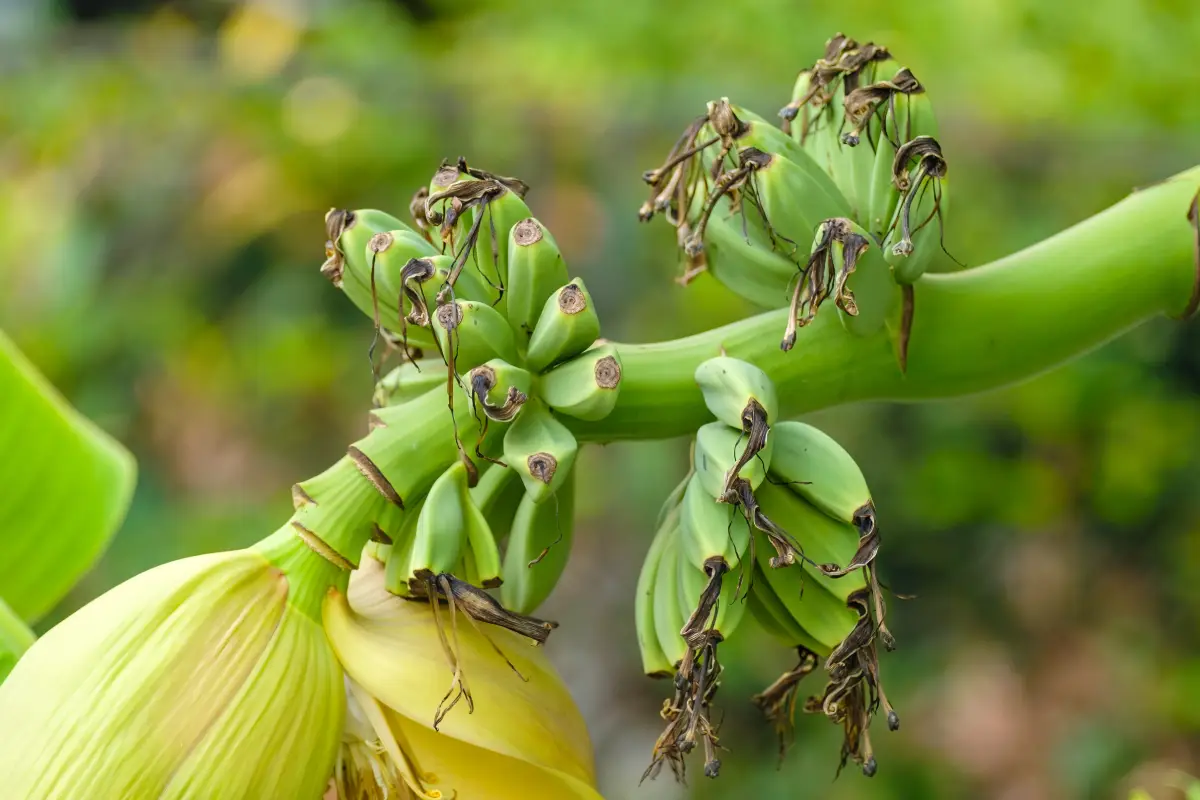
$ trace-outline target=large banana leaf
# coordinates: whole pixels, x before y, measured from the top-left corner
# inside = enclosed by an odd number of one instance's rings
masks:
[[[126,449],[73,409],[4,335],[0,332],[0,595],[15,616],[31,623],[49,611],[96,561],[125,515],[135,481],[135,462]]]

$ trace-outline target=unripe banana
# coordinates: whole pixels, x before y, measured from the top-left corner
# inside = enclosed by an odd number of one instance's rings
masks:
[[[520,411],[528,399],[533,380],[529,372],[499,359],[494,359],[470,370],[464,378],[476,406],[476,418],[509,423]]]
[[[527,345],[548,298],[569,281],[566,266],[552,235],[539,221],[530,217],[513,226],[509,236],[508,319],[521,347]]]
[[[416,361],[406,361],[395,368],[377,382],[373,399],[375,407],[397,406],[421,396],[434,388],[445,385],[446,379],[445,366],[439,358],[424,358]]]
[[[493,304],[496,309],[507,317],[509,270],[509,245],[512,229],[520,222],[531,217],[531,212],[520,195],[508,188],[490,201],[483,208],[481,220],[472,261],[464,272],[473,272],[486,277],[487,282],[497,287],[503,287],[503,291],[498,293],[498,298]]]
[[[802,567],[814,581],[844,603],[851,594],[864,588],[868,582],[860,569],[836,578],[826,574],[826,569],[836,568],[835,572],[851,563],[859,547],[860,532],[854,525],[827,516],[799,495],[784,487],[768,483],[755,492],[762,512],[771,520],[790,534],[803,553]]]
[[[484,513],[475,503],[468,491],[463,493],[461,505],[465,530],[463,558],[469,583],[484,588],[493,588],[502,585],[502,573],[501,558],[494,533]]]
[[[512,363],[517,361],[518,357],[512,333],[504,317],[486,303],[466,300],[454,300],[438,307],[435,313],[434,329],[444,358],[453,363],[456,373],[463,374],[477,366],[496,358]]]
[[[398,332],[404,328],[398,317],[398,287],[391,284],[383,285],[386,280],[396,280],[399,276],[381,275],[377,262],[374,291],[371,282],[371,266],[373,253],[367,249],[376,236],[383,235],[376,244],[382,245],[390,239],[396,249],[394,258],[405,252],[411,259],[436,254],[436,250],[417,233],[392,216],[378,210],[365,209],[353,211],[332,210],[326,217],[329,240],[327,244],[327,259],[321,270],[364,314],[378,321],[382,328]],[[416,347],[430,347],[433,343],[431,335],[414,332],[409,342]]]
[[[726,498],[729,480],[735,476],[746,479],[754,489],[765,480],[767,468],[771,462],[774,436],[769,437],[761,451],[746,460],[733,475],[728,474],[742,462],[748,445],[748,439],[739,432],[722,423],[714,422],[702,426],[697,432],[693,462],[704,492],[715,499]]]
[[[544,503],[567,481],[579,447],[573,435],[542,403],[530,400],[504,435],[504,459],[520,476],[527,492],[535,503]]]
[[[834,439],[813,426],[797,421],[783,421],[774,426],[772,437],[774,444],[770,464],[771,474],[818,509],[834,519],[852,524],[862,531],[874,526],[875,511],[865,479],[853,458]]]
[[[386,561],[385,578],[385,588],[392,594],[403,597],[410,597],[412,593],[409,582],[410,573],[409,571],[414,545],[416,527],[426,498],[421,498],[411,508],[404,512],[399,528],[390,533],[393,542]]]
[[[538,391],[542,400],[553,410],[582,420],[593,421],[602,419],[608,415],[616,405],[619,395],[622,370],[619,354],[614,345],[605,342],[563,363],[540,376],[538,380]]]
[[[669,517],[665,535],[665,541],[657,572],[652,601],[654,622],[659,645],[672,668],[681,662],[689,648],[680,633],[688,617],[680,610],[677,587],[680,554],[679,545],[679,517]]]
[[[776,418],[778,411],[777,395],[772,381],[762,370],[746,361],[726,356],[718,356],[702,362],[695,371],[695,379],[702,392],[709,411],[721,422],[747,433],[755,422],[766,425]]]
[[[805,631],[822,646],[817,651],[828,652],[841,643],[854,627],[858,617],[844,602],[815,581],[798,565],[775,568],[770,565],[769,547],[760,546],[755,548],[761,575],[785,607],[789,616]]]
[[[531,614],[551,593],[565,569],[571,551],[574,517],[575,477],[572,469],[550,502],[536,503],[532,495],[526,492],[521,499],[514,517],[503,562],[503,582],[500,599],[506,608],[520,614]]]
[[[635,596],[635,618],[637,638],[645,675],[658,678],[669,677],[673,674],[675,661],[668,658],[659,641],[655,615],[655,597],[660,579],[659,570],[669,537],[678,520],[676,507],[663,508],[667,513],[660,521],[640,571]]]
[[[470,489],[471,501],[482,511],[487,518],[496,542],[501,543],[509,536],[515,514],[521,499],[524,495],[524,489],[514,470],[498,464],[492,464],[487,466],[476,486]]]
[[[822,654],[829,652],[830,648],[819,642],[801,626],[795,620],[782,601],[776,594],[763,571],[756,565],[752,580],[750,592],[746,602],[748,610],[765,631],[789,647],[801,646],[811,651]]]
[[[747,224],[744,229],[742,215],[731,215],[727,200],[723,200],[707,221],[704,232],[704,252],[698,257],[717,280],[744,299],[765,308],[775,308],[785,306],[788,300],[788,288],[797,278],[799,266],[792,258],[793,245],[778,239],[774,250],[766,235],[759,235],[754,224]],[[757,218],[757,210],[743,208],[744,215]]]
[[[526,364],[531,371],[540,372],[553,364],[581,353],[595,342],[600,333],[600,323],[591,298],[581,278],[575,278],[569,283],[555,291],[546,301],[537,319],[537,324],[529,341],[526,357]]]
[[[942,222],[948,204],[947,163],[936,140],[931,136],[919,136],[899,147],[893,161],[893,180],[902,193],[883,244],[884,258],[892,267],[895,280],[902,284],[911,284],[921,276],[941,246]]]
[[[850,315],[842,306],[837,309],[839,317],[845,329],[859,336],[869,336],[881,330],[899,301],[900,293],[892,276],[891,268],[884,258],[882,249],[868,233],[856,224],[852,223],[852,231],[868,241],[868,247],[859,251],[852,273],[848,275],[844,285],[852,297],[857,314]],[[842,259],[846,258],[844,242],[842,248]]]
[[[721,558],[732,570],[740,564],[750,545],[751,530],[747,521],[735,506],[717,501],[704,487],[699,473],[694,473],[688,482],[679,507],[680,540],[684,559],[695,569],[701,569],[711,558]]]
[[[740,592],[749,587],[748,579],[744,582],[740,580],[741,572],[730,569],[723,562],[715,562],[709,570],[697,566],[684,557],[679,557],[676,564],[677,574],[677,602],[686,622],[680,632],[686,643],[691,637],[693,646],[702,641],[705,636],[714,633],[722,640],[728,640],[744,617],[745,603],[739,601]],[[721,571],[718,585],[712,574],[713,570]],[[716,590],[715,601],[710,595]]]
[[[846,203],[832,202],[818,187],[811,175],[783,155],[758,152],[742,156],[756,164],[754,179],[766,219],[777,234],[798,245],[809,242],[823,221],[830,218],[846,216]]]
[[[418,595],[426,581],[440,574],[456,572],[466,544],[467,529],[464,506],[468,499],[468,473],[463,463],[459,461],[452,464],[434,483],[426,497],[415,527],[407,574],[411,590]]]

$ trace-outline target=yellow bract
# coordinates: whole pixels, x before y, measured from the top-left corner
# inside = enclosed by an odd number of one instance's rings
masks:
[[[51,630],[25,654],[0,690],[0,769],[5,797],[67,799],[320,797],[336,755],[344,708],[342,673],[316,620],[289,604],[289,577],[259,553],[247,550],[195,557],[159,566],[109,591]]]
[[[539,647],[508,631],[483,624],[476,628],[463,613],[457,613],[456,632],[446,630],[475,703],[473,713],[463,701],[450,711],[435,732],[432,726],[439,704],[452,684],[452,673],[430,605],[397,598],[384,590],[384,566],[368,557],[350,581],[349,597],[331,591],[324,608],[326,630],[383,748],[411,778],[410,790],[434,797],[539,798],[597,798],[590,742],[584,723],[568,692]],[[443,627],[451,626],[451,612],[444,608],[439,615]]]

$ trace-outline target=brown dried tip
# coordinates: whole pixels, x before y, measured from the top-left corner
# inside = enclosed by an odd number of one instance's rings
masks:
[[[566,285],[560,290],[557,301],[559,309],[565,314],[569,315],[573,315],[583,312],[587,307],[587,300],[583,291],[574,282]]]
[[[551,483],[558,466],[556,458],[551,454],[543,452],[539,452],[529,456],[527,460],[527,468],[530,474],[536,479],[546,484]]]
[[[394,239],[393,234],[385,231],[377,233],[368,241],[367,250],[374,254],[382,253],[389,249],[393,243]]]
[[[529,192],[529,185],[517,178],[498,175],[468,166],[465,158],[459,157],[457,164],[458,170],[478,179],[492,181],[500,184],[513,193],[522,198]]]
[[[496,386],[497,378],[495,371],[490,367],[485,365],[472,369],[468,374],[468,382],[473,393],[478,399],[487,417],[493,420],[503,422],[511,421],[516,415],[527,399],[527,395],[514,386],[508,388],[504,403],[498,406],[491,403],[488,399],[489,392]]]
[[[439,324],[442,328],[448,331],[454,330],[462,322],[463,316],[463,312],[458,301],[452,301],[439,306],[436,312],[436,317]]]
[[[558,627],[558,623],[516,613],[507,610],[494,598],[482,589],[459,579],[448,573],[442,573],[432,583],[440,597],[456,602],[457,608],[468,614],[474,620],[504,628],[532,640],[539,645],[544,644],[553,630]]]
[[[512,233],[514,242],[519,246],[530,246],[542,240],[543,236],[543,230],[541,225],[533,218],[528,218],[517,223],[514,227]]]
[[[715,608],[719,600],[724,576],[729,572],[729,566],[723,557],[714,557],[707,560],[704,565],[708,580],[705,588],[702,592],[696,607],[691,614],[680,631],[681,636],[690,648],[697,649],[706,643],[711,637],[718,642],[722,640],[722,634],[710,628]]]
[[[594,378],[598,388],[609,390],[618,388],[621,378],[621,368],[614,356],[607,356],[597,361],[594,370]]]
[[[798,661],[796,666],[785,672],[761,692],[752,697],[752,701],[761,711],[774,728],[778,738],[778,755],[781,763],[794,740],[794,719],[799,697],[798,687],[800,682],[815,670],[819,662],[818,656],[803,646],[797,646]]]
[[[665,701],[660,714],[668,723],[654,745],[651,762],[643,774],[642,779],[657,777],[664,763],[669,765],[677,781],[683,782],[686,774],[685,755],[695,749],[697,742],[703,742],[705,757],[705,775],[715,778],[721,767],[715,753],[719,747],[718,726],[712,722],[712,702],[719,687],[721,668],[716,653],[719,637],[710,637],[698,647],[689,650],[681,661],[675,676],[673,697]]]

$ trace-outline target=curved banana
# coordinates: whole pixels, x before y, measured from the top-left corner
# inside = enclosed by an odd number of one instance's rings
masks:
[[[575,476],[572,469],[550,502],[537,503],[528,492],[522,496],[514,516],[503,561],[501,599],[506,608],[520,614],[531,614],[551,593],[565,569],[571,550],[574,518]]]
[[[582,353],[542,374],[537,380],[539,397],[553,410],[579,419],[591,421],[603,419],[612,411],[618,400],[622,373],[619,353],[614,345],[605,342]]]
[[[504,460],[518,473],[533,503],[544,503],[563,485],[571,471],[579,445],[569,430],[539,401],[530,400],[504,435]]]
[[[718,356],[702,362],[695,371],[695,379],[702,392],[707,407],[720,422],[749,434],[754,426],[767,426],[778,415],[778,402],[775,387],[767,374],[754,365],[742,360],[726,356]]]
[[[516,224],[511,231],[508,244],[508,319],[521,347],[527,346],[548,298],[560,287],[567,283],[569,278],[564,260],[552,235],[538,220],[531,217]]]
[[[423,358],[415,361],[407,361],[401,364],[382,377],[376,386],[373,401],[376,408],[399,405],[419,397],[439,386],[444,386],[446,381],[445,366],[439,358]]]
[[[409,582],[410,575],[409,568],[413,550],[416,528],[424,503],[423,497],[403,514],[400,526],[390,533],[393,543],[386,559],[385,587],[389,593],[408,598],[412,594]]]
[[[669,515],[664,534],[665,540],[660,560],[652,598],[654,623],[659,645],[667,660],[673,666],[679,664],[690,649],[680,633],[687,618],[680,608],[677,589],[680,553],[679,544],[679,518]]]
[[[829,653],[829,648],[819,642],[794,619],[767,579],[762,569],[755,565],[750,591],[746,601],[747,609],[765,631],[789,647],[800,646],[817,653]]]
[[[749,458],[744,458],[750,443],[747,438],[738,431],[720,422],[706,424],[697,430],[693,463],[704,492],[716,499],[720,500],[727,497],[730,487],[730,481],[735,477],[741,477],[748,481],[752,488],[757,488],[763,481],[772,458],[774,436],[769,437],[760,451]]]
[[[665,509],[666,513],[660,520],[639,574],[635,598],[635,618],[637,638],[644,671],[647,676],[658,678],[670,677],[674,672],[675,661],[668,658],[659,640],[655,614],[655,594],[658,590],[660,565],[670,534],[677,519],[671,516],[674,510],[673,506]]]
[[[600,323],[590,296],[581,278],[575,278],[569,283],[555,291],[546,301],[537,319],[537,323],[529,340],[525,363],[531,371],[540,372],[554,364],[583,352],[595,342],[600,333]]]
[[[524,494],[524,489],[514,470],[500,464],[488,464],[477,484],[469,490],[471,500],[485,515],[497,543],[504,542],[510,533],[515,513]]]
[[[874,527],[875,511],[867,483],[854,459],[831,437],[813,426],[797,421],[783,421],[774,426],[772,438],[774,444],[770,464],[771,474],[818,509],[833,518],[853,525],[861,531]]]
[[[464,507],[468,501],[468,473],[463,463],[459,461],[451,465],[434,483],[426,497],[415,527],[406,575],[412,593],[420,594],[431,579],[444,573],[460,572],[459,565],[466,546],[467,527]]]
[[[775,568],[770,566],[769,547],[755,547],[761,577],[779,599],[792,619],[817,642],[822,646],[816,650],[828,652],[841,643],[855,626],[858,616],[844,601],[832,594],[798,565]],[[751,592],[756,591],[758,587],[752,587]]]
[[[698,570],[712,559],[721,559],[731,569],[736,568],[750,547],[751,529],[747,521],[734,505],[719,502],[705,490],[699,473],[694,473],[687,483],[679,508],[680,544],[684,560]]]
[[[442,354],[448,363],[453,363],[456,372],[462,374],[492,359],[500,359],[509,363],[518,362],[518,356],[512,332],[503,316],[489,305],[478,301],[454,300],[437,307],[434,328]]]

